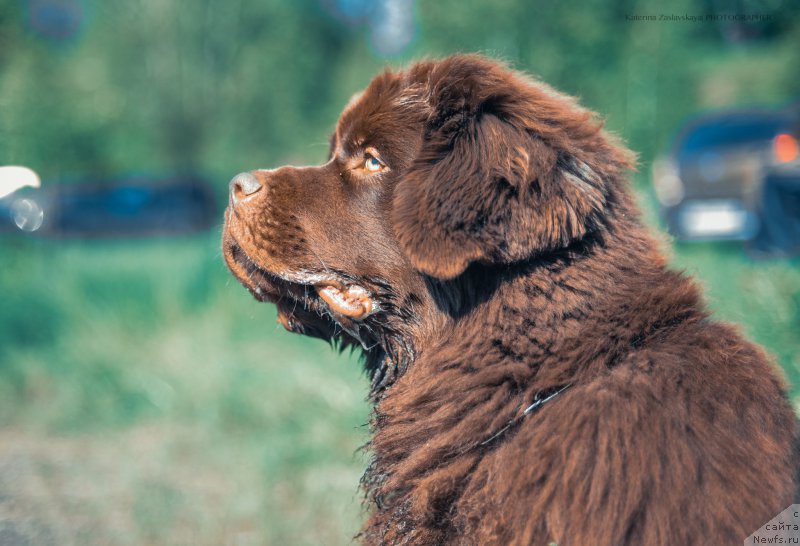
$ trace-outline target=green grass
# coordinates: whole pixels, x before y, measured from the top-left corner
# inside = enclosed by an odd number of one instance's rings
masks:
[[[258,305],[223,267],[216,235],[155,242],[1,242],[0,251],[5,258],[0,284],[4,298],[0,327],[0,531],[7,511],[23,515],[12,521],[15,528],[56,544],[346,544],[358,530],[361,506],[357,486],[365,462],[357,450],[367,439],[366,383],[354,357],[334,353],[327,345],[288,334],[276,324],[273,306]],[[22,469],[8,477],[2,469],[20,463]]]
[[[257,304],[225,271],[218,248],[218,233],[205,236],[157,241],[101,242],[1,240],[0,311],[0,533],[30,537],[35,544],[195,544],[348,544],[359,527],[362,505],[357,483],[365,462],[358,449],[366,440],[369,409],[364,399],[367,386],[354,356],[336,354],[326,344],[286,333],[276,324],[273,306]],[[673,263],[700,277],[718,317],[741,323],[747,333],[774,353],[791,381],[793,400],[800,390],[800,270],[797,262],[751,262],[737,245],[677,246]]]

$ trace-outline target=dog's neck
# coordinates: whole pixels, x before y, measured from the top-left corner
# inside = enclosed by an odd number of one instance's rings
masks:
[[[436,358],[432,354],[458,345],[464,338],[482,340],[495,330],[493,353],[486,361],[522,358],[535,362],[537,353],[541,356],[558,352],[558,344],[573,335],[580,322],[590,316],[597,305],[617,290],[610,280],[633,275],[661,275],[664,259],[628,204],[622,203],[615,219],[613,232],[605,229],[593,232],[565,247],[531,256],[528,260],[512,264],[490,265],[474,263],[454,279],[445,281],[422,275],[402,293],[387,289],[382,305],[384,311],[371,317],[361,327],[361,344],[365,349],[365,367],[372,383],[370,398],[377,404],[419,357]],[[514,344],[503,342],[503,333],[521,322],[528,340],[534,343],[533,347],[526,346],[515,353]],[[558,385],[544,385],[545,390]]]
[[[414,482],[443,472],[448,484],[462,483],[474,464],[514,432],[488,444],[485,439],[514,420],[534,401],[566,385],[580,385],[607,371],[648,338],[679,322],[704,319],[693,284],[679,274],[668,271],[656,245],[635,218],[618,222],[619,230],[593,235],[562,250],[509,267],[472,266],[462,277],[449,282],[428,281],[431,308],[426,325],[409,343],[415,358],[376,404],[370,448],[375,458],[364,478],[366,491],[387,518],[401,518]],[[451,499],[459,493],[442,486]],[[627,317],[624,325],[617,317]]]

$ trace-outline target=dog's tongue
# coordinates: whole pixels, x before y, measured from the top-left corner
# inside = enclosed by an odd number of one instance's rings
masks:
[[[373,311],[373,303],[366,290],[359,286],[355,285],[342,288],[330,285],[317,285],[316,288],[318,294],[328,305],[333,311],[337,313],[355,320],[363,319]]]

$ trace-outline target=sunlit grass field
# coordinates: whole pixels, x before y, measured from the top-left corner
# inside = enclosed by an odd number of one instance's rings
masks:
[[[366,384],[355,357],[335,354],[325,343],[300,339],[277,326],[273,307],[259,304],[226,272],[220,257],[217,234],[152,242],[2,241],[0,338],[0,537],[29,536],[32,544],[193,544],[347,544],[359,528],[361,505],[358,483],[365,459],[357,450],[367,439],[368,406],[364,401]]]
[[[368,438],[369,405],[364,401],[367,385],[354,355],[334,353],[325,343],[288,334],[276,324],[273,306],[259,304],[225,271],[218,248],[219,233],[154,241],[39,241],[8,237],[0,240],[0,294],[0,542],[65,545],[348,544],[358,529],[362,511],[358,482],[366,458],[359,450]],[[794,400],[800,392],[800,274],[797,261],[752,262],[738,245],[677,246],[672,263],[699,277],[717,316],[740,323],[749,335],[769,348],[786,372]]]

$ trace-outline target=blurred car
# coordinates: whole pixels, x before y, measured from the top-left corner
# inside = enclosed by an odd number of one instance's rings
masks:
[[[758,212],[760,223],[758,232],[750,243],[749,248],[752,254],[759,256],[788,256],[800,254],[800,173],[783,170],[775,170],[768,173],[763,182],[759,204]]]
[[[731,240],[750,241],[763,231],[762,215],[769,212],[763,202],[764,181],[771,175],[786,180],[800,174],[800,148],[798,141],[800,122],[797,108],[785,109],[765,109],[735,110],[710,114],[689,122],[680,132],[667,156],[657,159],[653,165],[653,184],[667,228],[677,239],[687,241],[710,240]]]
[[[101,183],[73,183],[47,187],[41,189],[23,188],[0,199],[0,231],[26,231],[53,237],[123,237],[190,233],[208,229],[218,222],[219,212],[215,196],[209,184],[197,175],[158,179],[135,177]]]

